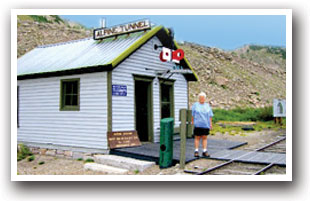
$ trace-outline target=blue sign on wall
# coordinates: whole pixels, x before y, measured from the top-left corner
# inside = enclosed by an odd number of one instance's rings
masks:
[[[127,96],[127,86],[125,85],[112,85],[112,95],[115,96]]]

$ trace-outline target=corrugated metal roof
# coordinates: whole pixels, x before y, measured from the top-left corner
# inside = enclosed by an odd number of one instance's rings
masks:
[[[143,36],[146,32],[138,32],[128,35],[118,36],[116,40],[112,38],[105,39],[101,41],[97,41],[89,38],[50,45],[41,46],[36,48],[19,58],[17,63],[18,67],[17,72],[18,75],[34,74],[36,73],[51,72],[75,69],[85,67],[104,65],[111,63],[115,59]]]
[[[128,35],[121,35],[116,38],[109,38],[98,41],[90,38],[49,45],[46,45],[35,48],[18,59],[17,64],[17,74],[19,79],[30,79],[26,77],[39,77],[43,75],[58,73],[64,71],[75,71],[89,69],[88,67],[115,67],[129,55],[143,44],[154,35],[161,30],[163,30],[168,34],[168,30],[162,26],[155,26],[151,30],[132,33]],[[184,56],[185,65],[194,73],[184,75],[189,81],[197,81],[198,78],[193,69]]]

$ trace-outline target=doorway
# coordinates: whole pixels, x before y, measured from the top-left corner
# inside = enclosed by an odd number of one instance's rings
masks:
[[[135,77],[135,125],[139,138],[141,142],[152,142],[153,140],[153,116],[152,95],[152,78],[139,77]]]

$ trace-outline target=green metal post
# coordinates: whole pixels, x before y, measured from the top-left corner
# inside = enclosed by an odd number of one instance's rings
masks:
[[[159,164],[160,168],[165,168],[170,167],[172,166],[173,158],[173,143],[174,123],[174,118],[165,118],[160,120],[160,151]]]

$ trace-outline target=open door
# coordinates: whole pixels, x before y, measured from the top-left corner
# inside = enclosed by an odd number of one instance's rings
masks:
[[[141,142],[152,141],[153,139],[153,117],[152,96],[152,79],[145,79],[138,77],[140,78],[135,78],[135,124],[138,135]]]

